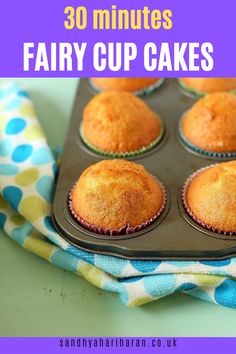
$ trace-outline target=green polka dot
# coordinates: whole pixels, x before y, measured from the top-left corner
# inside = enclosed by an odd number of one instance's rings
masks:
[[[20,215],[13,215],[10,217],[10,221],[16,225],[19,226],[23,225],[25,223],[25,219]]]
[[[43,131],[40,126],[36,125],[31,125],[26,129],[24,134],[27,139],[31,141],[34,140],[40,139],[44,139],[45,137],[45,135]]]
[[[200,274],[195,274],[194,277],[198,283],[199,285],[204,286],[214,286],[218,285],[222,281],[222,277],[220,276],[216,276]]]
[[[104,276],[104,275],[103,271],[88,264],[83,264],[79,269],[80,274],[82,274],[84,278],[94,285],[100,288],[102,287],[102,283]]]
[[[39,173],[37,169],[35,168],[30,168],[26,170],[25,170],[17,175],[15,178],[15,181],[18,185],[23,186],[27,186],[31,184],[37,180],[39,176]]]
[[[28,250],[47,260],[49,260],[54,250],[54,246],[44,241],[34,237],[32,234],[31,236],[26,239],[24,243],[24,247]]]
[[[145,296],[135,299],[128,303],[128,307],[135,307],[143,305],[150,302],[154,300],[154,298],[149,296]]]
[[[36,116],[35,111],[32,105],[33,104],[26,104],[21,107],[20,107],[18,111],[19,111],[19,115],[20,114],[27,117],[31,117],[35,118]]]
[[[4,209],[8,207],[8,205],[4,198],[0,195],[0,209]]]
[[[24,216],[28,221],[33,222],[43,216],[46,212],[46,204],[40,197],[36,196],[30,196],[25,198],[20,202],[19,209],[19,210]]]

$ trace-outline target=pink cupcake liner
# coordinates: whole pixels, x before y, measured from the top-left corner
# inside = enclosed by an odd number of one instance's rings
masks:
[[[158,212],[152,217],[145,222],[134,227],[129,225],[130,224],[125,225],[118,229],[106,229],[99,227],[96,226],[90,223],[89,223],[79,216],[76,213],[73,208],[72,203],[72,195],[75,184],[72,188],[69,194],[68,202],[68,206],[71,214],[76,221],[85,228],[92,232],[97,234],[113,236],[122,235],[128,235],[142,230],[150,225],[156,221],[161,215],[165,209],[167,204],[167,194],[164,186],[157,178],[157,182],[159,183],[162,190],[163,196],[163,202]]]
[[[218,164],[212,164],[212,165],[204,167],[196,171],[191,175],[188,177],[184,184],[182,191],[182,202],[184,206],[185,210],[194,221],[201,226],[206,229],[213,232],[218,234],[228,236],[226,235],[232,236],[236,236],[236,230],[230,231],[216,228],[200,220],[192,211],[188,205],[186,197],[187,191],[190,185],[194,178],[201,174],[204,171],[217,165]]]

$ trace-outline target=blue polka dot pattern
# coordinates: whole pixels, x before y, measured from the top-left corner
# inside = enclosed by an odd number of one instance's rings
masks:
[[[51,257],[51,262],[59,267],[67,270],[72,272],[76,272],[78,268],[78,264],[79,262],[76,258],[62,250],[58,250],[60,251],[56,251]],[[67,265],[65,268],[65,264]]]
[[[49,231],[56,232],[56,230],[52,222],[51,217],[47,216],[44,218],[44,224]]]
[[[0,214],[0,228],[3,229],[7,218],[5,214],[1,213]]]
[[[19,170],[18,167],[12,164],[0,164],[0,175],[5,176],[9,176],[17,174]]]
[[[17,134],[23,131],[26,126],[26,123],[24,119],[20,118],[15,118],[11,120],[10,120],[7,125],[6,128],[6,134],[11,135]]]
[[[2,141],[1,139],[0,146],[0,156],[4,157],[10,154],[12,149],[12,144],[10,139],[3,139]]]
[[[20,90],[18,93],[18,95],[22,97],[29,98],[30,97],[28,93],[29,92],[23,91],[25,90]]]
[[[21,163],[28,159],[31,155],[33,150],[33,147],[31,145],[27,144],[22,144],[24,145],[20,145],[15,148],[12,155],[12,160],[17,163]]]
[[[145,273],[149,273],[155,270],[161,263],[160,261],[150,261],[148,262],[135,260],[130,262],[134,268],[141,272]]]
[[[210,261],[200,261],[200,263],[211,267],[220,267],[229,265],[231,263],[231,259],[224,259],[226,260]]]
[[[35,165],[41,165],[49,163],[53,161],[53,156],[51,152],[48,148],[44,147],[36,149],[35,150],[32,157],[32,163]]]
[[[94,265],[95,263],[94,258],[95,260],[95,254],[93,253],[88,252],[70,245],[68,245],[66,251],[71,254],[79,258],[80,259],[85,261],[89,263],[90,264]]]
[[[15,241],[21,245],[23,245],[25,241],[32,232],[33,229],[31,224],[27,223],[26,222],[23,226],[15,228],[14,229],[12,232],[12,237]]]
[[[195,284],[191,283],[185,283],[181,285],[176,289],[179,291],[188,291],[192,290],[197,287]]]
[[[22,192],[20,188],[13,186],[9,186],[4,188],[2,193],[5,200],[16,210],[17,210],[19,204],[22,197]]]
[[[119,259],[119,262],[114,262],[112,258],[110,257],[109,256],[96,254],[94,262],[95,262],[95,266],[96,266],[103,269],[108,272],[110,272],[115,275],[118,276],[120,275],[127,264],[128,263],[127,260],[121,259]]]
[[[37,191],[43,199],[44,198],[47,202],[51,203],[53,195],[54,187],[54,179],[50,176],[42,176],[38,181],[36,185],[36,189]]]
[[[146,276],[143,281],[145,290],[148,294],[154,297],[160,297],[173,293],[173,292],[175,288],[175,276],[174,274],[170,274],[164,275],[165,274],[161,274],[157,276]]]
[[[216,288],[215,293],[215,298],[216,302],[220,304],[225,306],[236,307],[236,284],[235,280],[230,279],[226,279],[221,285]]]
[[[79,271],[89,281],[106,290],[117,292],[124,303],[131,306],[136,306],[173,293],[176,291],[180,291],[203,300],[213,302],[230,307],[236,307],[236,257],[230,260],[214,261],[162,261],[132,261],[110,256],[99,255],[84,251],[69,244],[57,233],[52,223],[51,217],[46,216],[51,207],[48,203],[53,192],[51,187],[56,184],[52,174],[57,174],[56,160],[60,154],[59,150],[53,155],[43,136],[37,123],[33,106],[28,94],[20,89],[15,84],[3,89],[0,88],[1,112],[0,167],[0,179],[1,191],[3,195],[0,199],[0,226],[17,242],[25,248],[46,259],[50,262],[69,271],[76,272],[79,264]],[[32,222],[24,221],[11,209],[7,201],[16,209],[24,210],[35,209],[35,200],[40,200],[40,217],[33,219],[31,214],[26,216]],[[39,239],[31,233],[34,228],[45,237]],[[24,201],[28,196],[33,198],[33,203],[24,205]],[[45,210],[41,213],[43,206],[46,206]],[[26,160],[26,164],[18,164]],[[38,215],[38,209],[33,213]],[[89,265],[97,267],[98,271]]]

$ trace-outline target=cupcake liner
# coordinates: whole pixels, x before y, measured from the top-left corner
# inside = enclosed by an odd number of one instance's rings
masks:
[[[163,139],[165,130],[162,122],[160,119],[161,127],[161,128],[159,136],[152,142],[148,145],[137,150],[128,152],[120,152],[122,153],[114,152],[109,152],[98,148],[94,146],[90,143],[88,141],[85,137],[83,133],[83,125],[81,122],[80,129],[80,135],[81,139],[86,146],[93,152],[100,155],[105,157],[120,158],[124,158],[135,157],[143,154],[150,151],[156,147],[162,140]]]
[[[167,204],[167,194],[164,185],[157,179],[156,179],[158,183],[159,183],[162,190],[163,196],[163,202],[158,212],[153,216],[145,222],[134,227],[130,226],[129,224],[125,225],[118,229],[106,229],[99,227],[87,222],[82,218],[77,215],[73,209],[72,202],[72,195],[75,185],[74,185],[69,193],[68,203],[68,207],[71,214],[76,221],[82,226],[92,232],[97,234],[104,235],[114,236],[121,235],[128,235],[142,230],[150,225],[156,221],[161,215],[165,209]]]
[[[145,96],[150,94],[154,92],[158,89],[164,84],[165,80],[164,78],[159,78],[154,84],[140,90],[136,91],[133,92],[134,95],[139,96]],[[95,85],[94,85],[91,79],[88,79],[89,84],[93,90],[97,92],[98,93],[104,91],[100,89]]]
[[[199,97],[205,96],[207,94],[205,93],[200,91],[189,87],[186,85],[184,83],[181,79],[177,79],[177,81],[180,87],[184,92],[185,94],[193,96],[194,98]]]
[[[195,152],[206,157],[217,158],[225,159],[234,158],[236,157],[236,151],[224,152],[217,152],[205,150],[197,146],[192,144],[185,136],[182,130],[182,122],[184,118],[185,115],[183,115],[180,119],[178,126],[178,135],[180,139],[186,147]]]
[[[199,90],[191,88],[184,83],[181,79],[177,79],[177,81],[182,90],[186,93],[184,94],[190,95],[195,98],[198,97],[202,97],[207,95],[208,93],[203,92]],[[236,88],[235,90],[231,90],[230,92],[234,94],[236,94]]]
[[[185,210],[192,219],[198,224],[204,228],[215,233],[226,236],[228,235],[231,236],[236,236],[236,230],[230,231],[216,228],[200,220],[192,211],[188,205],[186,197],[187,191],[192,181],[199,175],[204,171],[215,166],[216,166],[216,164],[212,164],[212,165],[205,167],[202,168],[196,171],[191,175],[189,176],[185,182],[183,187],[181,196],[183,205],[185,209]]]

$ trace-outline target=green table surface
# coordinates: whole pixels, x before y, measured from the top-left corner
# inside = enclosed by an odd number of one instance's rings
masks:
[[[116,295],[97,289],[79,277],[55,267],[45,261],[23,249],[1,231],[0,234],[0,336],[236,336],[236,310],[209,304],[182,294],[177,294],[138,308],[129,309],[124,306]],[[39,118],[52,146],[63,145],[78,80],[74,79],[18,79],[24,88],[30,91],[35,103]],[[0,79],[0,84],[8,80]]]

